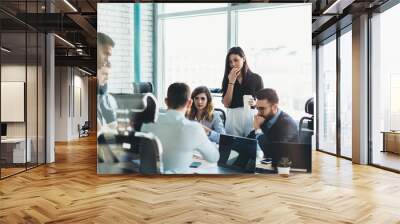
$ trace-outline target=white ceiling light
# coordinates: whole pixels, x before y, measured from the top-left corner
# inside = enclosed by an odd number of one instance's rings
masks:
[[[75,45],[74,45],[60,36],[56,34],[53,35],[58,38],[58,39],[62,41],[66,44],[73,48],[75,48]]]
[[[67,1],[69,0],[64,0],[64,1],[74,12],[78,12],[78,10],[69,2]]]
[[[1,51],[3,51],[7,53],[10,53],[12,51],[6,48],[2,47],[1,46]]]
[[[322,14],[342,14],[344,9],[354,2],[356,0],[337,0],[325,10],[324,11]]]
[[[90,76],[93,75],[87,71],[84,70],[78,67],[78,71],[79,70],[84,73]]]

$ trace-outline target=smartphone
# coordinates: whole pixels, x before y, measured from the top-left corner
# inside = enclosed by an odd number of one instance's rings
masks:
[[[201,162],[192,162],[190,166],[190,168],[198,168],[201,164]]]
[[[262,165],[263,164],[271,164],[272,163],[272,159],[271,158],[267,158],[263,160],[261,160]]]

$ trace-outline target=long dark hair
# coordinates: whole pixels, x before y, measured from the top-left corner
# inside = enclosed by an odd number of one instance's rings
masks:
[[[191,95],[191,98],[193,101],[192,105],[189,112],[187,116],[189,120],[195,120],[196,115],[198,111],[195,105],[194,100],[196,96],[204,92],[207,98],[207,104],[205,110],[206,110],[206,114],[205,112],[200,119],[200,120],[204,120],[204,119],[210,122],[212,121],[213,117],[213,112],[214,108],[213,106],[211,94],[208,88],[204,86],[200,86],[200,87],[195,88]]]
[[[237,46],[238,47],[234,47],[230,48],[226,56],[225,63],[225,69],[222,87],[224,90],[228,84],[228,77],[231,70],[229,59],[230,55],[234,54],[240,56],[241,58],[245,58],[244,62],[241,71],[242,76],[243,74],[243,81],[245,77],[245,76],[250,69],[249,68],[247,62],[247,57],[246,59],[245,57],[244,50],[243,52],[242,48]]]

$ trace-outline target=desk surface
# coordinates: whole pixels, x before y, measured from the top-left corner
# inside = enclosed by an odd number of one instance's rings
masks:
[[[217,163],[210,163],[195,155],[193,158],[194,163],[195,162],[201,162],[201,165],[197,168],[190,168],[191,172],[194,174],[251,174],[253,173],[248,173],[242,172],[227,168],[218,166]],[[272,168],[271,164],[266,164],[256,163],[256,169],[255,174],[262,173],[275,173],[274,169]]]

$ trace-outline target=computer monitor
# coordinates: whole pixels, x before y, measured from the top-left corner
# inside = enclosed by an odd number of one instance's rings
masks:
[[[235,136],[220,134],[219,149],[220,157],[218,161],[218,166],[231,169],[236,171],[239,173],[254,173],[256,168],[256,160],[257,144],[257,140],[253,139]]]
[[[3,137],[7,136],[7,124],[5,123],[1,123],[1,135],[2,137],[5,136]]]

